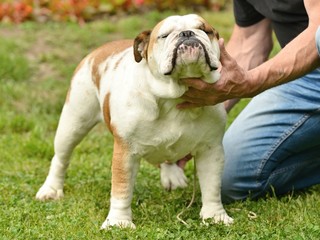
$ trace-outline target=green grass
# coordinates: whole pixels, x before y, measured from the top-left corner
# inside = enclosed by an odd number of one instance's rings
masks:
[[[319,185],[302,193],[289,195],[278,198],[272,196],[256,201],[239,202],[225,206],[230,215],[236,220],[230,228],[222,225],[203,226],[199,220],[200,200],[198,188],[195,203],[182,216],[190,226],[185,226],[176,220],[176,216],[190,201],[192,193],[193,163],[188,164],[186,172],[190,182],[188,189],[168,192],[161,189],[158,170],[146,163],[142,164],[136,184],[132,207],[137,230],[115,229],[108,231],[100,231],[99,229],[107,214],[110,194],[110,173],[112,146],[112,138],[103,125],[97,126],[85,139],[75,151],[68,173],[65,186],[65,199],[55,202],[39,202],[35,200],[35,194],[45,179],[53,152],[53,138],[70,80],[74,69],[83,56],[106,41],[123,38],[133,38],[142,30],[149,29],[159,20],[172,13],[168,12],[164,13],[151,12],[143,16],[130,16],[96,21],[81,27],[75,24],[57,23],[40,24],[36,23],[26,23],[16,26],[0,25],[0,239],[229,239],[319,239],[320,235]],[[212,23],[224,38],[229,39],[233,22],[233,18],[230,12],[216,13],[205,13],[201,14]],[[249,100],[244,100],[229,116],[230,123]],[[257,218],[249,218],[250,211],[257,214]]]

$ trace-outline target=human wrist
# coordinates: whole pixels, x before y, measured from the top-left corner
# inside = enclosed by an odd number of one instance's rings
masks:
[[[256,68],[255,68],[248,71],[247,74],[248,90],[249,90],[247,98],[248,97],[253,97],[257,95],[267,89],[266,85],[265,87],[265,82],[263,78],[260,70]]]

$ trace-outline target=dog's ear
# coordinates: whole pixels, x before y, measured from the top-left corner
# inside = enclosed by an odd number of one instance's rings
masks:
[[[142,59],[143,58],[147,59],[147,49],[150,38],[151,32],[151,30],[147,30],[147,31],[142,32],[135,38],[134,43],[134,57],[136,62],[140,62]]]
[[[217,30],[213,28],[214,34],[214,35],[218,40],[220,38],[219,34]]]
[[[203,21],[203,26],[202,24],[201,29],[209,35],[209,34],[213,37],[217,39],[221,38],[220,37],[218,31],[204,20]]]

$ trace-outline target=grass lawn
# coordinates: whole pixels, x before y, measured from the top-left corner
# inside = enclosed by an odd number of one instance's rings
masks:
[[[112,138],[104,126],[99,125],[87,136],[74,153],[65,184],[65,199],[55,202],[39,202],[35,200],[35,194],[45,179],[53,152],[53,140],[60,113],[73,71],[78,63],[87,53],[107,41],[123,38],[133,38],[141,31],[151,28],[157,21],[172,13],[160,13],[153,12],[140,16],[127,16],[89,23],[82,27],[69,23],[26,23],[16,26],[0,25],[0,239],[229,239],[320,239],[320,187],[316,186],[302,193],[297,193],[277,198],[272,196],[256,201],[240,202],[224,206],[229,213],[236,221],[230,228],[222,225],[202,225],[199,219],[200,203],[200,193],[198,187],[194,205],[181,216],[190,225],[186,226],[177,221],[176,216],[190,201],[192,193],[193,163],[188,164],[186,171],[190,183],[188,189],[166,192],[160,187],[159,170],[143,162],[137,179],[132,207],[136,230],[116,229],[109,231],[100,231],[99,229],[107,214],[109,206],[111,168]],[[208,12],[201,14],[210,21],[225,39],[229,38],[233,22],[233,18],[231,12],[213,13]],[[248,101],[244,100],[229,114],[229,124]]]

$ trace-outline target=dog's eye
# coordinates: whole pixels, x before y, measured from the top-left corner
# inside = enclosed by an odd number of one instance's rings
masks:
[[[163,39],[167,38],[169,34],[163,34],[158,37],[160,40],[160,38]]]
[[[213,30],[200,29],[203,31],[208,35],[214,34]]]

